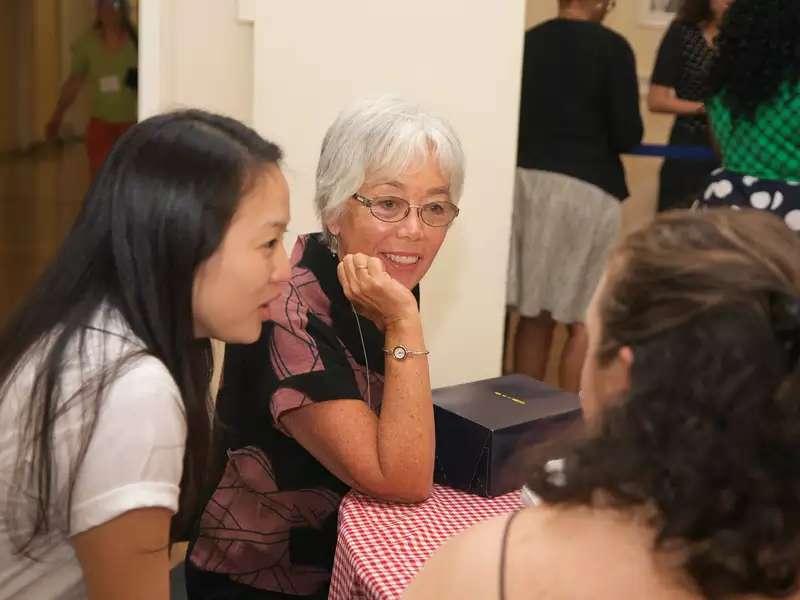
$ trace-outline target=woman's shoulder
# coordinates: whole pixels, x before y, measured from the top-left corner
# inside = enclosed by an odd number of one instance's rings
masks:
[[[328,323],[332,298],[325,288],[330,286],[330,281],[337,281],[336,262],[321,235],[312,233],[299,235],[291,254],[292,270],[290,280],[283,285],[280,295],[271,304],[271,320],[280,325],[294,325],[307,323],[307,313],[313,313]],[[327,286],[323,284],[323,280],[329,282]]]
[[[432,600],[445,597],[462,598],[492,598],[496,595],[503,530],[511,515],[503,515],[479,523],[446,541],[428,560],[406,590],[403,596],[404,600]]]
[[[164,403],[173,404],[180,399],[180,393],[176,383],[164,362],[149,351],[144,343],[134,332],[119,310],[102,304],[84,327],[78,330],[67,346],[67,359],[64,363],[62,387],[67,397],[79,389],[84,388],[86,393],[92,393],[95,383],[104,387],[102,406],[109,403],[145,402],[147,407],[165,409]]]
[[[607,57],[615,61],[619,59],[621,55],[633,55],[633,49],[629,42],[623,35],[600,23],[587,23],[586,33],[594,39],[594,44],[600,51],[597,55]]]
[[[544,505],[523,510],[514,520],[506,537],[504,533],[509,517],[505,516],[483,522],[447,542],[425,566],[418,579],[409,589],[409,600],[438,597],[431,592],[437,586],[461,586],[465,598],[496,598],[499,593],[501,549],[505,543],[505,575],[507,598],[554,594],[558,597],[616,598],[631,591],[638,597],[682,600],[695,597],[686,588],[663,576],[672,569],[663,566],[653,550],[654,533],[641,514],[584,507],[557,507]],[[444,594],[444,587],[434,590]]]
[[[73,49],[81,50],[82,51],[87,52],[98,49],[102,43],[102,41],[98,29],[91,27],[76,37],[73,43]]]
[[[699,24],[679,18],[675,18],[670,23],[664,35],[664,39],[673,39],[679,41],[687,39],[688,37],[701,38],[704,36]]]

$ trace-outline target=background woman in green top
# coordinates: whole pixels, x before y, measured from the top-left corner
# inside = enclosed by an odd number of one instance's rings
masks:
[[[73,44],[71,74],[63,85],[58,102],[46,130],[47,137],[51,139],[57,136],[64,113],[74,102],[85,83],[90,84],[92,96],[91,116],[86,133],[86,144],[92,176],[96,173],[118,138],[137,120],[137,101],[136,82],[138,58],[136,33],[130,19],[128,0],[96,0],[97,15],[94,26]]]
[[[796,0],[737,0],[730,8],[717,39],[719,54],[711,73],[712,99],[706,104],[713,131],[722,155],[722,168],[712,174],[702,201],[705,206],[730,206],[768,210],[780,216],[792,230],[800,232],[800,33],[800,3]]]

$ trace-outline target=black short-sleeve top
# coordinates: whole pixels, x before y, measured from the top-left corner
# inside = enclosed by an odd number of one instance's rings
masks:
[[[715,54],[707,42],[700,27],[696,24],[675,19],[670,26],[661,42],[657,55],[656,62],[651,78],[651,83],[674,89],[677,97],[684,100],[700,102],[704,101],[708,94],[708,76]],[[708,121],[705,115],[680,115],[676,118],[672,134],[678,139],[671,139],[671,143],[710,143]]]

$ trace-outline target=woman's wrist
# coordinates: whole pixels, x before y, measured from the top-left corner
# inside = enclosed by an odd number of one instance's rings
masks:
[[[408,349],[418,351],[424,350],[424,342],[421,319],[418,313],[408,316],[397,318],[386,323],[385,332],[385,342],[387,347],[391,347],[398,344],[406,346]]]
[[[394,314],[385,316],[383,320],[386,331],[392,328],[408,328],[406,327],[421,325],[421,317],[416,302],[406,308],[398,311]]]

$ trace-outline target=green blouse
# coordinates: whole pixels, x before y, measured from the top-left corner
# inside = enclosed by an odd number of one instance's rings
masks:
[[[774,98],[758,107],[753,120],[743,117],[734,118],[721,96],[725,93],[715,95],[707,105],[708,113],[712,128],[723,158],[723,167],[735,172],[765,179],[788,181],[800,181],[800,82],[794,85],[784,83]]]
[[[85,76],[87,83],[91,86],[92,100],[91,117],[115,123],[137,121],[137,93],[126,84],[126,78],[130,69],[137,67],[138,61],[137,46],[129,39],[119,50],[111,51],[105,46],[98,32],[92,29],[77,40],[72,47],[72,59],[71,74]]]

